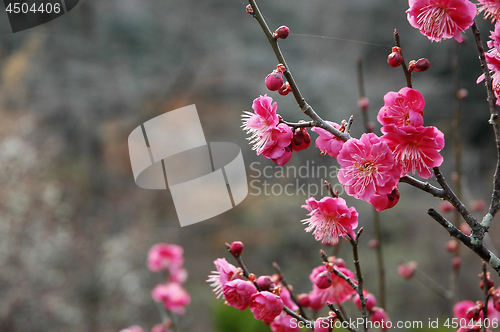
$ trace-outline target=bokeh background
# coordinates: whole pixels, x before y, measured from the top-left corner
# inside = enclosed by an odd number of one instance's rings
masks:
[[[312,288],[307,275],[322,262],[318,254],[321,245],[302,229],[304,195],[250,195],[238,207],[219,216],[188,227],[180,228],[169,191],[142,190],[133,182],[126,137],[136,126],[162,113],[195,103],[208,141],[236,142],[242,149],[250,180],[259,175],[248,166],[254,161],[257,169],[280,170],[271,161],[257,157],[245,140],[240,117],[258,95],[269,93],[278,103],[278,113],[291,122],[304,118],[291,96],[283,97],[265,90],[264,78],[278,64],[257,22],[244,11],[246,3],[236,0],[185,1],[171,0],[84,0],[71,12],[42,26],[12,34],[2,4],[0,7],[0,331],[116,331],[136,323],[148,330],[161,320],[149,291],[165,277],[149,271],[145,264],[147,250],[157,242],[175,243],[184,246],[189,277],[186,287],[193,299],[180,326],[183,331],[271,331],[268,327],[222,305],[223,299],[216,300],[205,281],[217,257],[230,259],[223,242],[244,241],[246,265],[256,274],[273,274],[272,262],[278,262],[296,292],[307,292]],[[442,169],[447,179],[454,170],[451,120],[455,104],[451,65],[455,41],[431,42],[408,24],[405,13],[407,2],[399,0],[303,1],[293,0],[261,1],[260,6],[272,29],[284,24],[290,27],[292,34],[280,44],[303,95],[322,117],[338,122],[354,114],[353,136],[358,136],[364,131],[357,100],[356,58],[362,57],[372,122],[383,103],[384,94],[406,86],[402,70],[389,67],[385,62],[393,44],[393,29],[398,28],[407,60],[427,57],[432,65],[428,72],[414,75],[414,85],[426,98],[425,123],[439,127],[447,138]],[[393,321],[450,317],[452,304],[415,279],[403,280],[395,270],[405,260],[417,260],[420,269],[445,287],[449,287],[452,255],[444,250],[449,235],[425,213],[429,207],[439,207],[440,201],[403,183],[399,205],[381,214],[388,290],[387,310]],[[466,42],[459,47],[461,84],[470,93],[462,105],[461,137],[463,145],[463,199],[466,205],[479,198],[488,201],[496,156],[483,85],[474,83],[481,72],[470,30],[466,32]],[[344,196],[360,212],[360,224],[366,228],[361,245],[361,262],[367,288],[378,296],[376,256],[366,243],[373,237],[372,212],[369,204]],[[482,262],[465,248],[456,299],[481,300],[478,277]],[[313,161],[318,165],[334,166],[336,162],[313,147],[294,155],[289,165],[299,167]],[[352,255],[345,243],[338,252],[352,269]],[[495,217],[490,233],[492,242],[498,244],[499,222]],[[477,19],[484,39],[489,35],[490,22]],[[296,178],[270,178],[269,184],[295,182]],[[301,183],[322,183],[320,178],[301,179]],[[348,304],[347,308],[354,317],[358,311]]]

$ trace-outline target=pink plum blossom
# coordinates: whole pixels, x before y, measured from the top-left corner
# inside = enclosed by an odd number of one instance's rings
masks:
[[[236,278],[241,279],[241,276],[237,272],[237,268],[233,265],[227,262],[225,258],[219,258],[214,261],[216,267],[216,271],[212,271],[212,275],[209,275],[207,282],[212,283],[213,290],[218,299],[222,294],[222,290],[224,285],[228,282]]]
[[[176,283],[170,283],[166,284],[158,284],[152,291],[152,297],[154,301],[158,302],[162,302],[165,308],[182,316],[185,312],[185,308],[190,302],[190,297],[188,293],[184,290],[180,284]]]
[[[404,263],[398,266],[397,271],[400,276],[406,279],[409,279],[413,277],[417,269],[418,265],[419,264],[415,261],[409,261],[411,262]]]
[[[484,17],[487,18],[491,19],[492,21],[497,20],[500,18],[500,0],[478,0],[479,3],[478,12],[484,12]]]
[[[389,194],[397,187],[401,174],[401,170],[400,166],[396,164],[393,155],[386,142],[382,140],[373,133],[362,134],[361,139],[349,139],[344,145],[337,158],[338,163],[342,166],[337,175],[339,182],[345,186],[347,194],[363,200],[368,201],[375,195],[385,195]]]
[[[396,163],[401,166],[402,171],[401,176],[405,175],[413,171],[418,171],[418,175],[423,178],[430,178],[433,174],[431,168],[440,166],[443,161],[443,157],[438,153],[445,147],[444,134],[435,127],[417,127],[411,126],[397,127],[394,125],[386,125],[381,129],[384,134],[381,139],[386,142],[393,153]]]
[[[294,324],[292,320],[292,317],[288,315],[284,312],[282,312],[279,316],[274,319],[270,324],[270,327],[273,332],[299,332],[300,330],[298,324]]]
[[[407,11],[407,18],[410,24],[417,29],[430,40],[438,42],[444,39],[455,38],[458,42],[462,42],[461,32],[469,28],[473,23],[477,10],[476,5],[467,0],[409,0],[409,8]]]
[[[334,158],[338,155],[344,143],[344,142],[328,131],[322,128],[318,127],[313,127],[311,130],[317,133],[319,136],[316,140],[316,147],[318,147],[323,154],[327,154]],[[331,125],[336,129],[340,130],[342,128],[337,123],[326,121],[327,123]]]
[[[314,268],[309,278],[313,284],[313,290],[309,295],[311,303],[310,302],[310,307],[314,309],[311,305],[321,308],[328,302],[335,304],[341,304],[350,299],[355,292],[349,284],[343,279],[331,272],[332,280],[332,285],[325,289],[321,289],[314,284],[314,281],[319,274],[328,270],[324,265]],[[345,268],[335,267],[334,268],[341,272],[355,282],[355,276],[353,272]]]
[[[399,202],[400,194],[397,187],[389,194],[387,195],[374,195],[369,201],[370,204],[379,212],[393,207]]]
[[[178,283],[183,284],[187,279],[188,274],[186,269],[181,267],[179,268],[174,268],[169,270],[169,273],[168,282],[174,282]]]
[[[227,303],[232,306],[240,310],[245,310],[248,306],[250,301],[250,297],[258,291],[252,282],[240,279],[236,279],[225,283],[222,289],[224,297]]]
[[[252,295],[250,301],[250,310],[254,315],[255,319],[271,323],[283,310],[284,306],[283,302],[280,297],[268,291],[263,291]]]
[[[379,111],[377,119],[382,125],[394,124],[398,127],[409,125],[418,126],[423,126],[423,110],[425,106],[425,101],[421,93],[417,90],[406,87],[399,90],[399,92],[389,91],[384,97],[384,106]]]
[[[242,116],[243,128],[247,133],[252,135],[248,138],[251,144],[254,143],[253,149],[259,153],[262,149],[269,139],[271,134],[268,130],[271,128],[275,128],[279,123],[279,119],[276,112],[277,108],[277,103],[273,101],[271,97],[265,96],[260,96],[253,101],[252,107],[255,113],[245,111]]]
[[[147,265],[150,270],[154,272],[161,271],[167,269],[175,270],[181,268],[184,262],[183,253],[184,251],[182,247],[174,244],[159,243],[151,247],[148,252],[147,259]]]
[[[308,204],[301,206],[309,211],[309,218],[302,221],[307,225],[306,232],[313,232],[316,240],[332,244],[337,243],[339,237],[345,237],[349,235],[354,238],[354,230],[358,224],[358,213],[354,207],[348,208],[344,199],[340,198],[325,197],[318,201],[314,198],[310,198],[305,201]]]

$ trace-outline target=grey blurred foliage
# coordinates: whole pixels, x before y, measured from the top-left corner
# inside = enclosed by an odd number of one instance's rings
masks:
[[[289,121],[304,119],[291,96],[283,97],[265,90],[264,79],[277,63],[259,25],[246,13],[243,1],[87,0],[56,21],[12,35],[4,11],[0,17],[0,331],[116,331],[136,323],[148,329],[161,321],[149,291],[165,277],[146,270],[146,251],[157,241],[184,245],[189,278],[186,287],[193,299],[181,324],[183,331],[215,331],[213,316],[217,301],[205,281],[217,257],[228,257],[223,244],[235,240],[244,241],[247,266],[256,274],[272,274],[271,262],[277,261],[298,293],[311,290],[308,274],[320,263],[319,244],[303,230],[305,196],[250,196],[235,209],[202,223],[180,229],[169,192],[143,190],[135,186],[128,157],[127,136],[136,126],[157,115],[193,103],[197,106],[208,141],[231,141],[241,145],[247,166],[254,161],[274,167],[271,161],[255,156],[239,127],[241,114],[258,95],[267,93],[278,101],[278,112]],[[357,103],[356,58],[363,57],[367,95],[371,102],[370,117],[373,122],[386,92],[400,90],[406,82],[400,70],[385,65],[393,40],[393,29],[398,28],[407,60],[427,57],[432,65],[429,71],[414,76],[414,86],[426,97],[425,123],[439,127],[447,139],[443,172],[448,179],[453,170],[451,121],[453,101],[450,61],[452,41],[431,43],[408,24],[405,14],[407,2],[399,0],[307,0],[261,1],[260,5],[272,29],[287,24],[293,34],[280,44],[304,96],[322,117],[338,122],[354,113],[353,136],[359,136],[363,130]],[[396,268],[402,259],[417,260],[420,268],[444,285],[448,284],[452,257],[444,249],[448,234],[425,214],[428,207],[438,207],[439,201],[403,184],[399,206],[382,214],[388,284],[388,314],[394,320],[420,320],[451,315],[451,305],[414,280],[406,282],[397,275]],[[489,198],[495,157],[492,131],[487,124],[488,115],[484,87],[474,82],[481,72],[473,45],[469,42],[460,47],[462,85],[470,92],[463,105],[464,178],[465,202]],[[366,287],[377,296],[375,253],[365,244],[373,236],[371,208],[365,202],[347,199],[360,212],[360,224],[366,228],[360,249]],[[458,299],[481,299],[477,276],[481,263],[471,252],[463,250],[464,267],[460,279]],[[300,166],[312,159],[319,165],[332,165],[335,161],[323,156],[312,146],[306,151],[294,154],[290,165]],[[351,252],[344,243],[339,253],[352,269]],[[486,41],[491,24],[480,21],[479,26]],[[500,231],[498,221],[492,224],[491,233],[494,243]],[[295,179],[268,179],[273,183],[284,183]]]

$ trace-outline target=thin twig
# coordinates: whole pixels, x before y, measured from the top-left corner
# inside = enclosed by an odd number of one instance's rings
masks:
[[[407,84],[407,87],[412,88],[411,73],[408,69],[405,61],[404,58],[402,51],[401,50],[400,54],[402,58],[402,68],[404,72]],[[394,37],[396,44],[400,49],[401,47],[400,38],[399,34],[395,28],[394,33]]]
[[[385,273],[385,268],[383,256],[382,245],[381,227],[380,218],[380,213],[373,208],[373,218],[375,238],[377,242],[376,252],[377,256],[378,275],[379,295],[378,293],[379,303],[379,307],[386,309],[386,296]]]
[[[367,325],[368,315],[366,307],[366,300],[364,296],[363,289],[363,277],[359,260],[358,249],[359,238],[363,231],[363,226],[358,231],[354,240],[352,237],[349,238],[352,248],[355,268],[357,281],[358,282],[357,287],[357,293],[359,297],[361,305],[361,309],[363,318],[363,328],[365,332],[369,331]]]
[[[484,303],[483,312],[484,316],[483,323],[484,321],[483,326],[482,328],[483,332],[486,332],[486,321],[488,317],[488,306],[489,296],[490,296],[488,287],[487,270],[486,262],[483,261],[482,268],[482,272],[484,296]]]
[[[282,119],[281,118],[280,122],[285,124],[295,129],[295,128],[299,128],[314,127],[314,123],[313,121],[305,122],[306,121],[302,122],[294,123],[288,122]]]
[[[258,21],[272,48],[277,58],[278,62],[284,65],[286,69],[284,73],[285,76],[292,89],[292,91],[298,105],[304,114],[308,116],[313,120],[314,126],[320,127],[328,131],[340,139],[346,141],[352,137],[346,132],[341,132],[323,120],[306,101],[304,97],[302,96],[294,79],[276,40],[270,30],[260,10],[257,5],[255,0],[248,0],[253,9],[253,17]]]

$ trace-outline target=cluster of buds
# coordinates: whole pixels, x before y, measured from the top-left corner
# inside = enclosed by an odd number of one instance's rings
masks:
[[[387,62],[391,67],[398,67],[402,64],[404,60],[401,52],[401,48],[397,46],[394,46],[391,52],[388,57]],[[429,61],[425,58],[422,58],[418,60],[411,60],[409,63],[408,70],[411,74],[412,71],[419,72],[423,72],[429,69],[430,65]]]
[[[367,289],[363,290],[363,295],[365,303],[365,307],[371,321],[380,323],[381,329],[384,331],[388,329],[389,318],[387,314],[384,309],[376,306],[377,301],[374,295],[369,293]],[[353,302],[359,310],[362,310],[362,306],[359,294],[355,294],[353,297]]]
[[[284,81],[283,75],[286,70],[285,66],[282,64],[278,64],[277,69],[272,72],[268,74],[265,80],[266,87],[271,91],[277,91],[281,95],[287,95],[292,89],[289,83]]]

